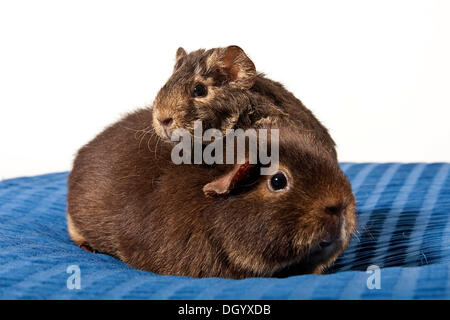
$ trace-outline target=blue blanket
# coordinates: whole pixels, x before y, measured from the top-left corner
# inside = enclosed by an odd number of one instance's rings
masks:
[[[231,299],[427,299],[431,298],[450,299],[450,164],[442,163],[423,164],[375,163],[341,163],[342,168],[350,179],[358,202],[359,233],[355,234],[350,246],[327,275],[302,275],[282,279],[266,278],[253,278],[242,280],[211,278],[198,279],[174,276],[163,276],[134,269],[107,255],[87,253],[73,244],[67,234],[65,213],[67,173],[58,173],[0,181],[0,298],[5,299]]]

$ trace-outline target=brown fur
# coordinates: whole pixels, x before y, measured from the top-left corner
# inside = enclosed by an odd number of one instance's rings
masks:
[[[154,104],[154,126],[158,135],[164,139],[168,139],[157,119],[173,118],[173,123],[169,129],[169,133],[178,128],[183,128],[193,132],[193,124],[195,120],[203,120],[204,129],[214,128],[221,129],[224,134],[226,129],[239,128],[246,129],[252,127],[264,127],[269,123],[279,126],[294,126],[303,132],[313,134],[332,156],[336,158],[335,144],[328,131],[302,103],[302,102],[280,84],[267,78],[262,74],[258,74],[253,63],[241,48],[233,45],[226,48],[218,48],[207,50],[201,49],[188,54],[181,48],[177,51],[176,60],[173,74],[157,95]],[[192,93],[194,86],[199,83],[204,84],[209,91],[205,97],[193,97]]]
[[[280,129],[280,167],[289,175],[290,189],[279,193],[270,192],[267,187],[268,176],[253,176],[254,180],[242,180],[224,196],[206,197],[202,187],[233,170],[231,165],[208,166],[204,165],[175,165],[170,160],[171,144],[162,143],[152,126],[152,109],[142,109],[133,113],[106,129],[78,152],[68,183],[68,211],[70,234],[75,242],[85,241],[94,250],[115,256],[136,268],[164,274],[204,277],[223,277],[236,278],[277,275],[292,267],[298,273],[319,273],[334,261],[347,245],[356,223],[355,201],[349,182],[340,169],[334,156],[330,155],[316,137],[301,130]],[[345,205],[345,210],[338,214],[327,213],[326,206]],[[321,249],[319,243],[325,239],[337,239],[331,247]],[[339,225],[345,220],[345,233]]]

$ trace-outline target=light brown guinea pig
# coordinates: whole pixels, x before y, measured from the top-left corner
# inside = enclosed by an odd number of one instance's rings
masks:
[[[168,140],[173,130],[181,128],[186,129],[193,133],[195,120],[203,121],[204,130],[211,128],[220,129],[224,134],[227,129],[264,127],[267,122],[279,122],[279,127],[288,126],[294,126],[303,131],[313,134],[318,142],[322,143],[327,151],[336,158],[335,144],[328,131],[302,102],[298,99],[281,84],[267,78],[262,74],[257,72],[254,64],[241,48],[237,46],[229,46],[225,48],[202,49],[188,53],[181,47],[177,51],[173,73],[166,83],[160,90],[156,97],[153,105],[154,111],[154,127],[156,132],[161,138]]]
[[[349,182],[340,169],[337,162],[312,135],[299,133],[289,129],[280,129],[279,158],[279,170],[271,176],[260,175],[257,164],[227,165],[175,165],[171,160],[172,145],[160,142],[152,126],[152,109],[140,109],[107,128],[78,152],[68,180],[68,230],[73,241],[82,247],[117,257],[132,267],[161,274],[200,277],[224,277],[233,278],[282,276],[292,271],[296,274],[307,273],[321,273],[347,246],[356,224],[355,201]]]

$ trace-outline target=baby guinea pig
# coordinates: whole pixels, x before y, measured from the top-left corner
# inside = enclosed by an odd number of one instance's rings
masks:
[[[260,175],[257,164],[216,165],[212,166],[204,165],[174,164],[170,157],[172,144],[161,143],[152,126],[152,109],[140,109],[106,129],[79,151],[68,179],[68,231],[74,242],[83,248],[117,257],[132,267],[161,274],[200,277],[224,277],[238,279],[248,277],[268,277],[283,273],[288,268],[295,268],[297,273],[321,273],[347,246],[356,224],[355,201],[349,182],[334,159],[312,135],[300,133],[290,129],[280,129],[279,170],[270,176]]]
[[[239,46],[230,46],[225,48],[216,48],[208,50],[201,49],[187,54],[183,48],[177,49],[175,66],[172,75],[156,96],[153,106],[154,110],[153,126],[156,132],[162,139],[169,140],[172,132],[179,128],[187,129],[192,135],[194,128],[194,121],[201,120],[205,129],[216,128],[225,133],[226,129],[247,128],[264,126],[266,122],[274,123],[279,121],[279,127],[289,125],[297,127],[303,131],[313,134],[332,156],[336,157],[335,144],[327,130],[307,108],[290,92],[279,83],[266,78],[263,74],[257,73],[254,64]]]

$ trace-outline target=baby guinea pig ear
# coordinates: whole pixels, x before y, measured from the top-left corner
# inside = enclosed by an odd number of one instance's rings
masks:
[[[203,191],[206,196],[210,197],[224,195],[228,194],[235,187],[237,183],[247,178],[250,174],[253,165],[249,164],[248,158],[244,164],[235,164],[233,168],[228,172],[220,176],[211,182],[207,184],[203,187]]]
[[[187,55],[187,54],[184,48],[180,47],[179,47],[176,52],[176,61],[177,61]]]
[[[233,45],[225,48],[217,55],[217,61],[216,61],[219,72],[219,77],[223,77],[229,84],[244,90],[251,88],[253,86],[256,76],[256,69],[254,64],[240,47]]]
[[[181,47],[179,47],[176,52],[176,60],[175,64],[174,69],[177,69],[180,65],[180,60],[187,55],[186,51]]]

